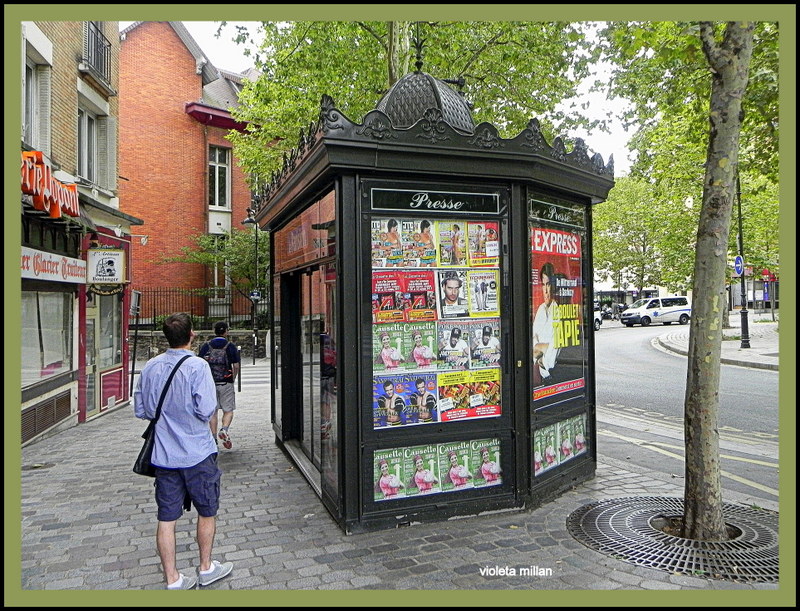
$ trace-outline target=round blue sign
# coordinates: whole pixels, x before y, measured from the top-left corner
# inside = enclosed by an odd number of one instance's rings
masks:
[[[734,262],[734,267],[736,274],[742,276],[744,269],[744,261],[742,255],[736,255]]]

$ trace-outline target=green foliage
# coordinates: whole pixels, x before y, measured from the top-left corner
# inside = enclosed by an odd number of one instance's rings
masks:
[[[255,230],[244,230],[234,229],[230,232],[216,235],[202,234],[191,236],[193,246],[182,247],[180,255],[164,258],[164,262],[198,263],[210,269],[225,269],[233,290],[247,296],[257,285],[263,292],[269,285],[269,235],[261,231],[258,237],[258,265],[256,266],[256,238]],[[210,294],[215,288],[209,287],[204,290]],[[256,278],[256,267],[259,271]]]
[[[285,23],[262,22],[256,45],[260,50],[254,57],[261,78],[245,85],[240,98],[241,105],[235,114],[238,119],[250,122],[248,133],[230,135],[245,171],[266,179],[281,166],[283,154],[296,146],[299,137],[318,117],[323,93],[332,97],[338,109],[356,123],[375,106],[397,78],[414,69],[415,51],[409,39],[417,33],[425,41],[422,70],[440,79],[465,79],[463,94],[474,106],[474,120],[493,122],[505,137],[517,136],[531,118],[538,117],[548,137],[579,124],[590,125],[585,118],[555,112],[557,103],[572,96],[579,81],[588,74],[589,61],[598,51],[587,44],[580,23],[532,22],[370,22],[302,21]],[[391,28],[397,33],[398,45],[389,45]],[[245,43],[248,35],[242,29],[237,40]]]

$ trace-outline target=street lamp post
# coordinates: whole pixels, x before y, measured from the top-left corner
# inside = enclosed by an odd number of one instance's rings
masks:
[[[750,348],[749,330],[747,302],[746,284],[743,245],[743,230],[741,204],[741,189],[739,175],[737,170],[736,180],[737,184],[738,222],[738,240],[739,254],[741,258],[741,293],[742,305],[740,313],[741,315],[741,340],[740,349]]]
[[[254,289],[250,295],[252,306],[253,332],[253,365],[256,365],[256,350],[258,341],[257,330],[257,315],[256,308],[260,295],[258,288],[258,264],[259,260],[258,241],[260,229],[254,215],[255,211],[248,207],[247,209],[248,217],[241,222],[245,225],[255,224],[255,274]]]

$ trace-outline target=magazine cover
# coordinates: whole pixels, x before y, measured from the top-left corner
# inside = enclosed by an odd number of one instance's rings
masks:
[[[470,417],[484,417],[501,415],[501,370],[496,368],[472,371],[470,375]]]
[[[583,314],[582,310],[583,290],[581,272],[581,236],[575,233],[532,226],[530,231],[531,247],[531,285],[534,316],[532,327],[532,373],[534,389],[534,401],[584,387],[584,373],[587,357],[583,333]]]
[[[437,317],[435,275],[434,271],[408,270],[403,275],[403,300],[405,320],[409,322],[424,321],[434,321]]]
[[[439,319],[445,319],[469,316],[467,292],[467,270],[454,270],[437,270],[437,295],[438,315]]]
[[[442,443],[438,445],[439,461],[439,466],[442,482],[442,492],[455,491],[473,487],[474,476],[470,458],[471,454],[469,441],[458,442]]]
[[[372,329],[373,353],[373,372],[399,372],[403,370],[406,361],[404,341],[405,334],[404,323],[389,323],[380,325],[373,325]]]
[[[556,426],[558,433],[558,452],[557,450],[559,464],[563,464],[574,457],[574,418],[571,418],[558,422]]]
[[[482,487],[502,484],[502,476],[500,456],[500,440],[496,438],[491,439],[473,440],[470,443],[471,455],[471,464],[475,465],[473,485],[476,487]]]
[[[502,351],[500,337],[500,319],[487,319],[485,320],[469,320],[470,352],[471,356],[470,363],[470,369],[477,369],[491,367],[500,367],[500,362]]]
[[[469,300],[469,314],[473,317],[499,316],[499,274],[498,270],[483,270],[479,271],[468,271],[467,276],[467,280]]]
[[[438,444],[427,444],[429,445],[403,448],[403,469],[405,488],[407,496],[433,494],[441,492],[441,478],[439,474],[438,453]]]
[[[558,457],[556,451],[557,443],[556,438],[557,436],[556,425],[554,424],[534,431],[534,454],[533,458],[534,466],[534,475],[537,476],[547,471],[557,465]]]
[[[498,223],[493,221],[488,222],[467,222],[468,242],[468,264],[472,267],[497,267],[499,264],[500,250],[499,233]]]
[[[404,313],[404,297],[401,271],[372,271],[372,299],[373,323],[401,322],[405,320]]]
[[[420,220],[406,220],[401,223],[401,237],[403,249],[405,267],[415,267],[430,268],[436,266],[437,258],[434,223],[426,219]]]
[[[470,377],[468,371],[460,372],[439,373],[437,377],[438,394],[439,398],[438,405],[439,418],[442,422],[468,418],[470,411],[469,405],[470,387]]]
[[[382,501],[406,497],[406,486],[403,482],[403,450],[399,448],[388,450],[376,450],[374,454],[374,501]]]
[[[581,414],[574,417],[573,430],[574,436],[573,443],[574,455],[579,455],[588,451],[588,445],[585,437],[586,425],[586,414]]]
[[[435,322],[410,322],[404,324],[404,344],[407,348],[407,353],[405,366],[406,370],[414,370],[421,371],[436,370],[438,365],[437,331]]]
[[[436,322],[437,328],[438,370],[466,370],[470,367],[469,329],[469,321],[449,322]]]
[[[407,415],[406,424],[426,424],[438,421],[438,398],[437,377],[435,373],[421,373],[406,374],[403,379],[403,386],[406,391],[406,399],[407,403],[406,410]]]
[[[403,249],[399,221],[395,218],[385,218],[381,219],[372,219],[371,224],[372,250],[372,267],[401,267],[403,264]]]
[[[408,403],[407,390],[405,386],[405,379],[403,375],[395,376],[377,376],[373,378],[373,429],[401,426],[405,424],[408,416],[407,407]]]
[[[467,266],[466,224],[462,221],[450,222],[452,221],[438,221],[436,224],[436,242],[439,246],[437,263],[439,267],[456,266]]]

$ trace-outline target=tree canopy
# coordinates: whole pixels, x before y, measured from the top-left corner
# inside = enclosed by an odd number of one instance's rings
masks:
[[[265,178],[280,166],[284,152],[296,146],[300,132],[317,119],[323,94],[331,95],[338,109],[356,122],[375,107],[394,82],[416,67],[417,56],[412,37],[424,42],[421,70],[437,78],[455,81],[472,106],[475,122],[488,121],[497,126],[502,136],[511,138],[523,130],[531,118],[538,118],[547,137],[568,133],[571,126],[591,123],[577,114],[566,114],[556,109],[558,103],[573,96],[579,81],[588,75],[590,64],[600,50],[588,42],[580,23],[558,22],[524,22],[458,21],[413,22],[298,21],[294,22],[262,22],[255,41],[250,31],[240,28],[237,39],[259,49],[253,56],[260,77],[244,86],[239,107],[234,113],[238,119],[250,122],[248,133],[230,135],[244,169]]]

